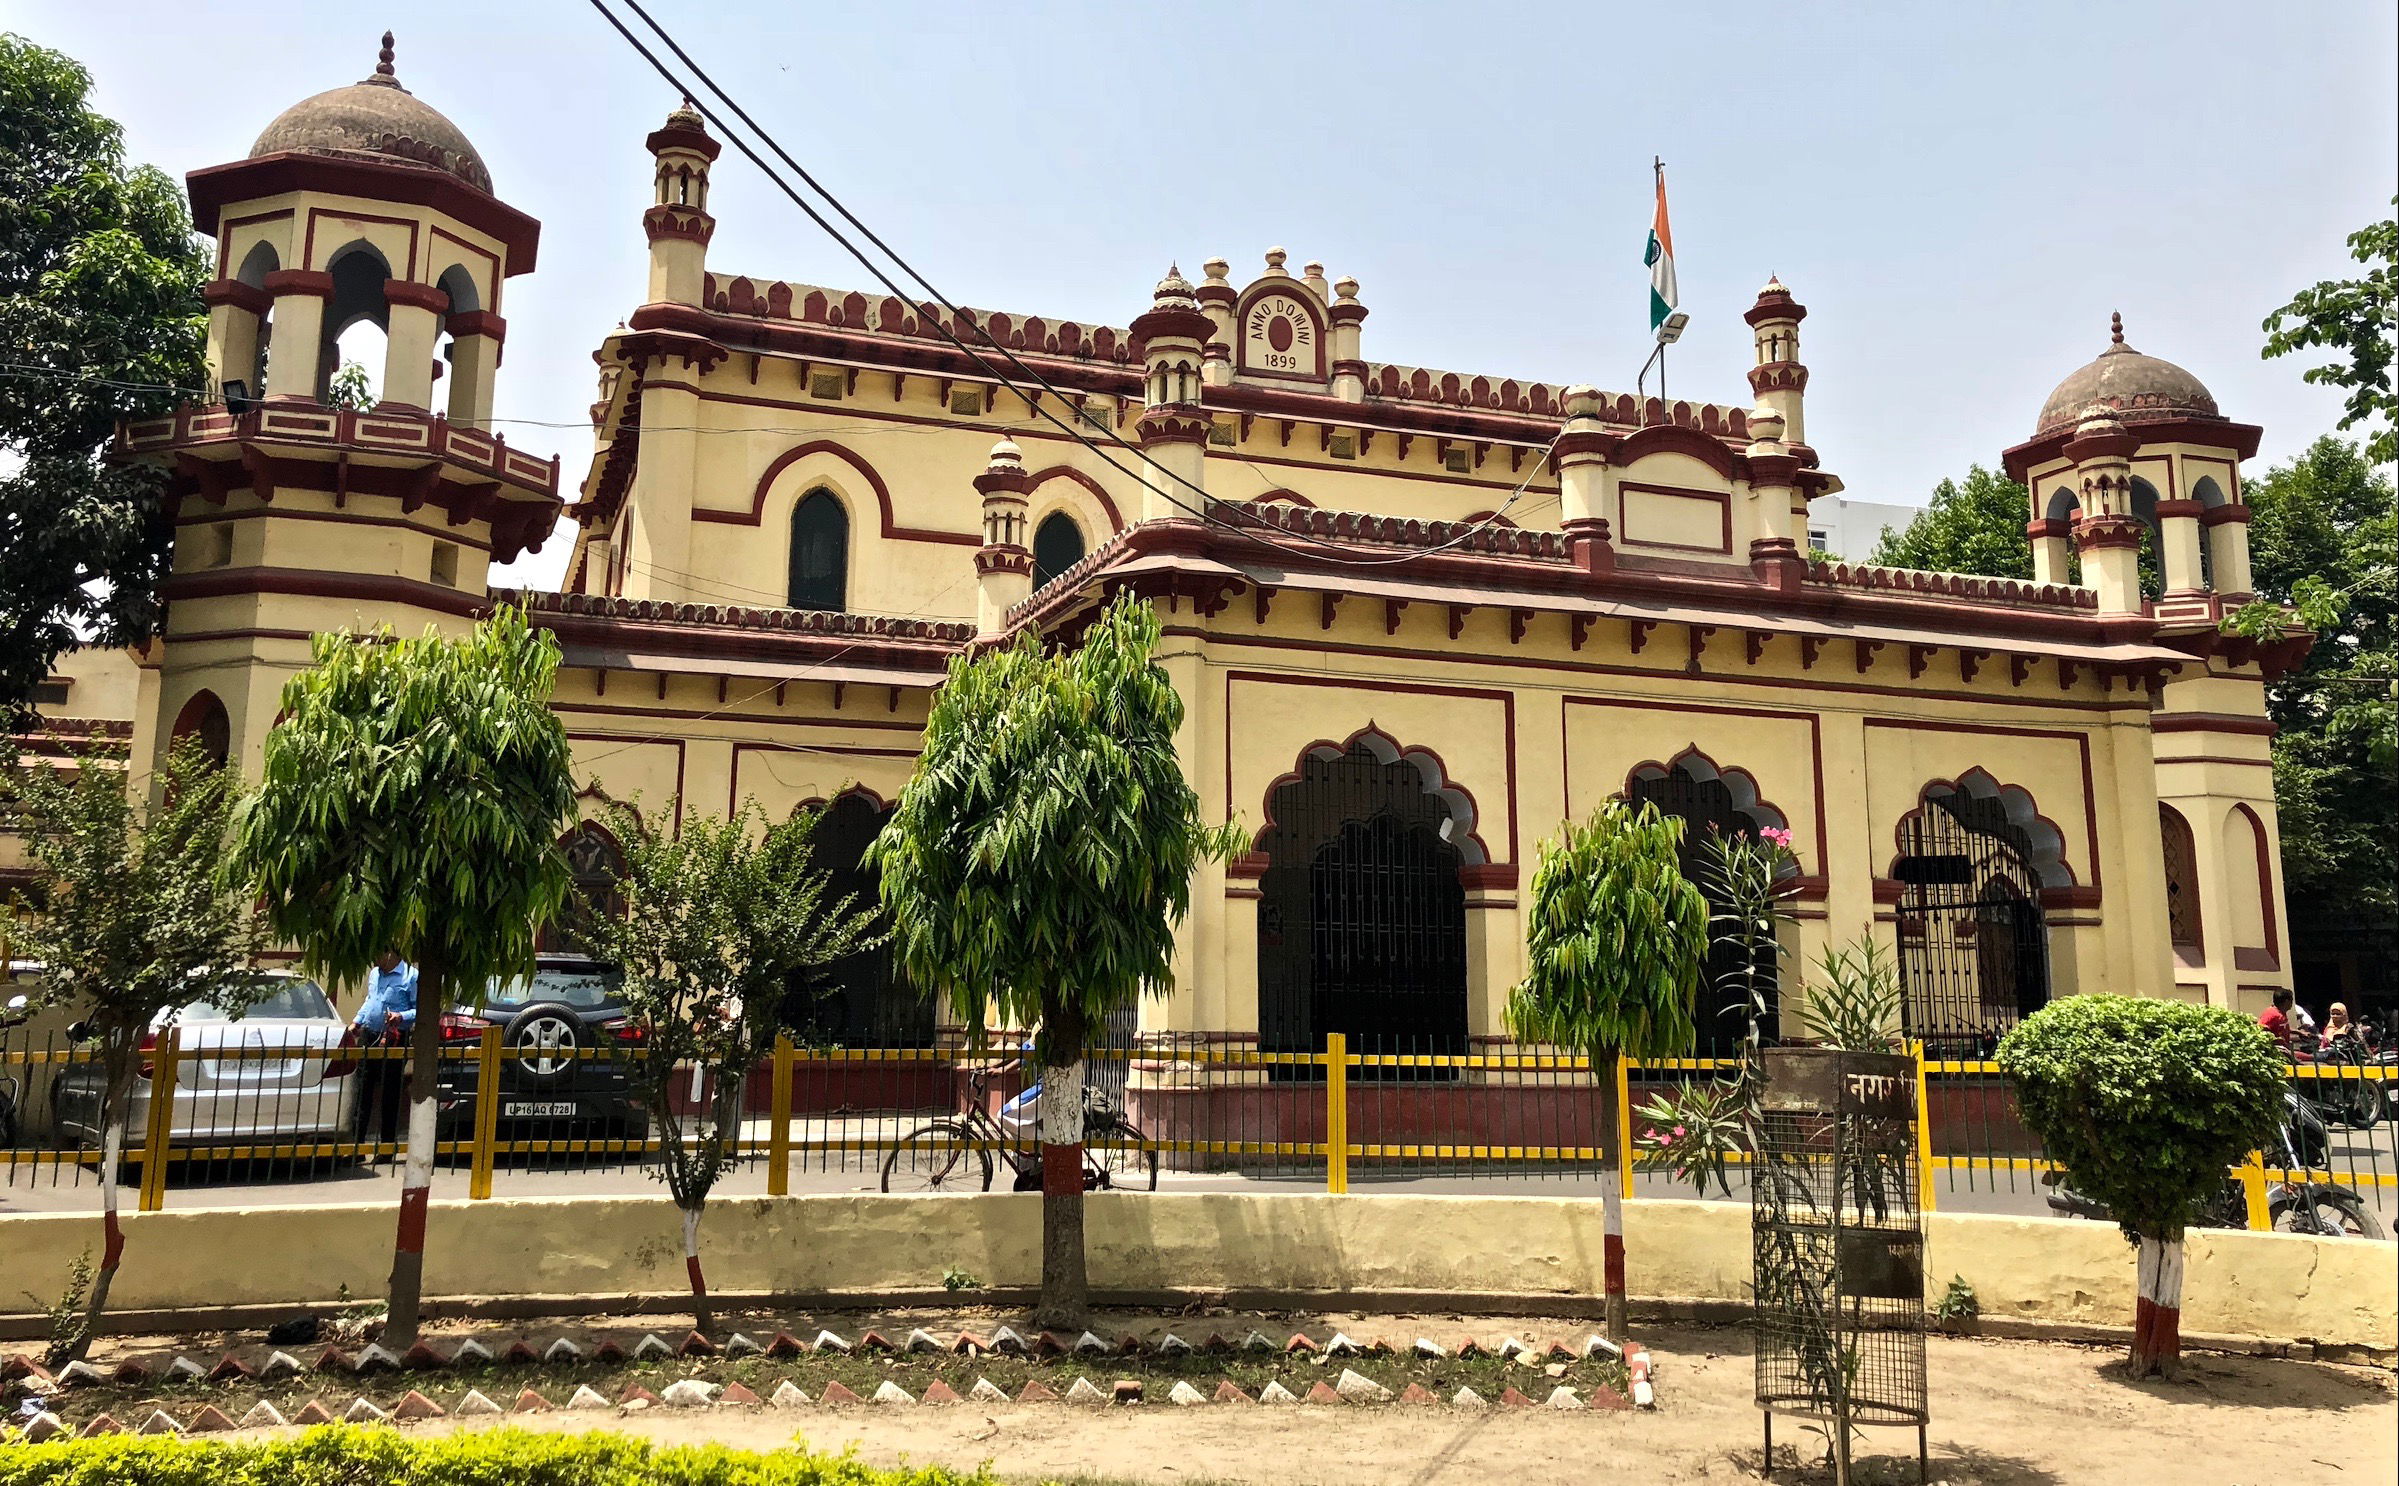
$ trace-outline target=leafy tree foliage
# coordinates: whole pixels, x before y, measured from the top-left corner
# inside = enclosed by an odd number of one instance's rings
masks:
[[[548,703],[558,662],[556,642],[506,606],[464,638],[317,635],[313,667],[287,682],[281,698],[285,718],[265,740],[263,784],[240,810],[236,869],[257,885],[276,933],[299,947],[311,972],[332,981],[358,982],[387,949],[415,964],[420,976],[410,1064],[407,1156],[386,1338],[412,1343],[416,1332],[425,1207],[431,1174],[439,1013],[451,1003],[480,1001],[491,984],[531,973],[538,929],[564,903],[571,877],[556,839],[574,811],[569,744]]]
[[[2340,429],[2368,426],[2367,453],[2373,464],[2386,467],[2399,460],[2399,390],[2393,378],[2394,336],[2399,324],[2399,217],[2371,224],[2347,238],[2352,258],[2367,269],[2359,279],[2320,281],[2268,316],[2262,326],[2268,337],[2261,354],[2268,360],[2303,350],[2325,349],[2340,358],[2302,373],[2308,383],[2343,388],[2348,393]]]
[[[1005,1025],[1034,1028],[1044,1075],[1038,1115],[1044,1166],[1042,1324],[1072,1323],[1088,1308],[1082,1237],[1082,1062],[1088,1034],[1113,1011],[1171,989],[1174,927],[1188,909],[1192,874],[1204,859],[1232,855],[1246,843],[1236,828],[1205,826],[1173,746],[1185,709],[1167,674],[1153,659],[1161,628],[1154,610],[1127,594],[1109,605],[1078,648],[1049,654],[1029,630],[1010,644],[954,661],[928,721],[920,766],[871,852],[903,967],[919,985],[946,986],[956,1012],[978,1037],[994,1014]]]
[[[256,1002],[271,986],[253,968],[266,936],[248,897],[224,870],[238,778],[213,766],[196,739],[187,739],[167,755],[157,796],[139,801],[128,791],[121,759],[89,753],[69,768],[31,767],[0,781],[0,795],[18,819],[37,878],[37,890],[15,932],[18,952],[43,965],[37,994],[44,1003],[76,1010],[97,1054],[101,1079],[103,1255],[77,1331],[52,1347],[52,1366],[84,1356],[98,1329],[123,1250],[117,1195],[130,1099],[144,1037],[162,1015],[202,1002],[235,1014]]]
[[[1904,529],[1886,528],[1869,561],[1873,564],[1924,571],[1953,572],[2030,580],[2033,575],[2031,549],[2025,533],[2031,505],[2025,487],[1975,463],[1962,483],[1946,478],[1935,487],[1928,507]]]
[[[771,824],[752,800],[731,818],[686,815],[675,838],[662,836],[632,807],[612,806],[605,823],[625,846],[622,917],[592,903],[576,922],[586,952],[622,967],[625,1008],[642,1030],[642,1052],[629,1069],[662,1139],[660,1174],[683,1215],[685,1251],[698,1329],[707,1333],[712,1320],[697,1243],[700,1223],[712,1185],[739,1154],[745,1077],[774,1048],[786,980],[795,973],[822,969],[873,945],[873,912],[831,892],[830,873],[813,861],[811,839],[821,814],[811,809]],[[709,1094],[704,1110],[685,1112],[669,1088],[695,1069]]]
[[[152,167],[127,168],[119,126],[88,108],[89,74],[75,61],[12,35],[0,34],[0,323],[0,449],[13,467],[0,480],[0,711],[22,708],[58,656],[87,638],[110,644],[137,643],[153,632],[171,532],[162,507],[163,475],[155,468],[105,465],[99,460],[120,418],[158,413],[205,383],[205,313],[198,293],[210,270],[175,181]]]
[[[2389,475],[2366,461],[2354,445],[2328,435],[2297,458],[2244,485],[2250,509],[2253,577],[2265,612],[2245,611],[2233,619],[2236,629],[2281,623],[2280,604],[2292,603],[2318,635],[2302,666],[2268,687],[2269,712],[2282,731],[2273,745],[2287,895],[2295,902],[2331,903],[2385,917],[2399,911],[2399,720],[2390,679],[2399,669],[2399,516]]]
[[[2226,1183],[2227,1171],[2275,1135],[2281,1121],[2285,1066],[2281,1051],[2260,1025],[2233,1010],[2153,998],[2093,994],[2058,1000],[2023,1021],[2000,1041],[1997,1061],[2014,1084],[2025,1121],[2083,1194],[2107,1206],[2129,1237],[2143,1245],[2143,1300],[2179,1312],[2180,1247],[2185,1230]],[[2133,1344],[2134,1373],[2172,1370],[2178,1357],[2178,1332],[2170,1319],[2161,1334],[2145,1310]],[[2172,1278],[2154,1294],[2149,1280],[2154,1269]]]
[[[1601,1088],[1606,1320],[1611,1336],[1622,1337],[1626,1325],[1620,1177],[1616,1174],[1621,1122],[1616,1076],[1617,1059],[1685,1055],[1695,1038],[1695,1001],[1708,943],[1710,914],[1705,896],[1680,870],[1678,851],[1685,823],[1650,804],[1610,801],[1583,822],[1567,822],[1557,837],[1543,844],[1532,883],[1525,980],[1509,996],[1505,1019],[1518,1040],[1552,1043],[1585,1056]]]

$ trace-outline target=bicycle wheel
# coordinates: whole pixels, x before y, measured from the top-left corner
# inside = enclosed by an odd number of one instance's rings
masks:
[[[1087,1158],[1106,1175],[1107,1185],[1114,1189],[1156,1191],[1159,1157],[1140,1131],[1120,1116],[1107,1131],[1094,1138],[1127,1144],[1103,1148],[1087,1147]]]
[[[989,1191],[993,1172],[990,1151],[973,1146],[974,1132],[958,1122],[939,1122],[907,1133],[886,1157],[881,1174],[882,1192],[910,1192]]]

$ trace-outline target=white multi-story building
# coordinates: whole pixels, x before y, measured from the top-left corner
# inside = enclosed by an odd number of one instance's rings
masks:
[[[1837,495],[1824,495],[1809,501],[1807,524],[1810,548],[1853,562],[1869,561],[1886,528],[1903,531],[1923,510],[1922,506],[1887,504],[1849,500]]]

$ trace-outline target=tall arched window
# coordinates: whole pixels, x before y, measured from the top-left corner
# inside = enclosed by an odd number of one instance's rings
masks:
[[[572,888],[557,916],[539,928],[537,950],[543,953],[576,954],[583,952],[583,931],[598,917],[621,917],[627,910],[622,880],[626,866],[621,845],[607,828],[594,821],[585,821],[559,839],[559,845],[568,865]]]
[[[2179,957],[2191,963],[2202,963],[2204,954],[2198,870],[2194,835],[2186,819],[2170,805],[2160,803],[2159,810],[2171,942]]]
[[[794,509],[791,520],[788,588],[788,606],[796,610],[845,611],[849,521],[845,509],[831,493],[819,489],[803,498]]]
[[[170,744],[181,745],[188,739],[194,740],[210,767],[222,769],[229,762],[231,740],[229,715],[222,701],[211,691],[204,689],[195,693],[179,712],[170,732]]]
[[[1035,589],[1044,586],[1081,560],[1088,552],[1082,530],[1066,512],[1058,511],[1045,518],[1036,530],[1033,547]]]
[[[1635,769],[1625,790],[1628,800],[1654,804],[1662,814],[1680,818],[1685,825],[1678,857],[1683,874],[1707,896],[1712,922],[1731,910],[1710,863],[1710,838],[1717,835],[1755,837],[1761,829],[1787,827],[1784,816],[1772,806],[1759,800],[1754,778],[1740,769],[1722,771],[1696,749],[1684,752],[1667,765],[1645,764]],[[1755,1018],[1766,1041],[1776,1040],[1779,1028],[1778,955],[1773,945],[1762,946],[1746,976],[1737,942],[1712,937],[1704,966],[1697,1009],[1695,1054],[1705,1056],[1737,1056]]]
[[[369,407],[379,399],[387,363],[389,308],[385,287],[392,276],[382,253],[362,240],[338,251],[330,266],[332,292],[324,310],[317,379],[318,400],[323,401],[334,394],[334,378],[344,364],[355,363],[364,371],[365,389],[350,388],[344,395]]]

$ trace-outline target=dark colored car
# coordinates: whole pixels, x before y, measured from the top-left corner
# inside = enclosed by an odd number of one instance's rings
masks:
[[[454,1007],[440,1021],[445,1044],[479,1042],[487,1025],[501,1028],[498,1122],[502,1130],[526,1139],[646,1139],[650,1122],[633,1084],[624,1054],[640,1049],[646,1031],[629,1019],[619,994],[620,974],[614,967],[586,959],[544,955],[531,978],[494,983],[481,1008]],[[443,1139],[471,1138],[481,1075],[477,1061],[445,1058],[440,1067],[436,1113]]]

